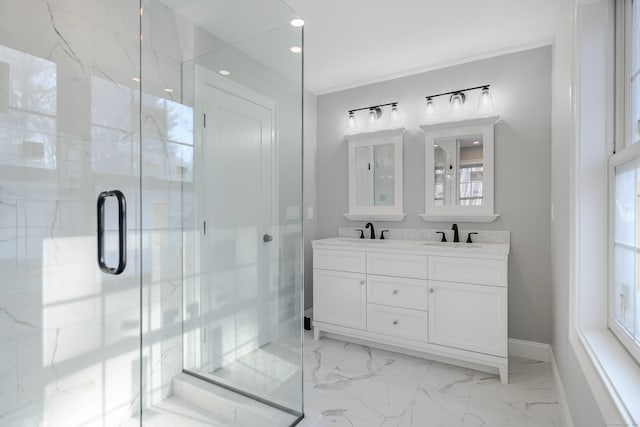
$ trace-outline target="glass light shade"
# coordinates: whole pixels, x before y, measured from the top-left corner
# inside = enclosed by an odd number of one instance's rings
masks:
[[[450,99],[451,111],[453,113],[459,113],[464,111],[464,103],[466,98],[464,94],[465,93],[459,92],[454,94],[453,94]]]
[[[402,121],[399,114],[397,105],[392,105],[391,110],[391,112],[389,116],[389,124],[392,126],[400,126],[402,123]]]
[[[347,133],[351,133],[356,132],[359,128],[358,121],[356,117],[355,116],[354,112],[350,112],[348,117],[347,120],[346,127]]]
[[[428,97],[425,112],[425,121],[429,123],[429,122],[433,122],[437,120],[438,117],[437,110],[434,104],[433,99],[429,98]]]
[[[478,103],[478,112],[485,113],[489,113],[493,111],[494,106],[492,97],[490,92],[489,87],[484,87],[479,98]]]
[[[375,129],[379,127],[382,121],[381,122],[382,110],[378,107],[374,108],[369,109],[369,127],[373,129]]]

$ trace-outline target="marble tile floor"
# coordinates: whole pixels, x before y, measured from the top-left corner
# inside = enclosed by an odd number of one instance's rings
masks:
[[[304,396],[306,414],[322,414],[321,426],[370,427],[374,426],[423,427],[465,427],[488,426],[539,427],[563,426],[562,411],[555,385],[551,364],[514,357],[510,358],[509,385],[500,384],[498,376],[454,366],[327,338],[314,341],[311,332],[305,332],[304,367]]]
[[[301,422],[300,427],[474,427],[478,426],[513,427],[559,427],[563,425],[562,412],[550,363],[510,357],[509,385],[500,384],[498,376],[455,366],[323,337],[315,342],[311,333],[306,330],[304,338],[304,398],[306,418]],[[238,426],[233,423],[210,414],[173,395],[146,412],[144,425],[152,427],[177,426]]]

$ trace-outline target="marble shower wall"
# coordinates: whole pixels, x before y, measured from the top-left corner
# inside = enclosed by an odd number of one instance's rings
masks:
[[[168,395],[172,376],[181,370],[182,268],[182,187],[193,180],[193,110],[180,104],[182,47],[175,44],[177,28],[189,28],[186,22],[168,13],[167,8],[148,1],[141,19],[138,2],[127,0],[1,0],[0,29],[0,425],[118,425],[139,412],[141,379],[145,406]],[[128,200],[128,267],[121,276],[105,276],[96,265],[96,196],[102,190],[122,189]],[[114,264],[116,217],[107,205],[107,259]],[[140,329],[143,333],[142,364],[140,350]],[[140,28],[144,38],[140,51]],[[142,96],[138,87],[142,78]]]

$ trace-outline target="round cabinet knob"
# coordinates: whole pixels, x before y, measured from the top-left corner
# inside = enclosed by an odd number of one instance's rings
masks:
[[[393,320],[392,324],[393,322],[393,325],[397,325],[398,324],[398,320]]]
[[[434,293],[434,289],[432,288],[430,288],[429,291],[430,293]]]
[[[362,285],[366,284],[365,283],[365,280],[361,280],[360,283]]]
[[[273,240],[273,236],[269,234],[264,234],[263,237],[263,242],[268,243],[272,241]]]
[[[395,295],[397,295],[399,292],[397,289],[395,290],[393,290],[392,294]]]

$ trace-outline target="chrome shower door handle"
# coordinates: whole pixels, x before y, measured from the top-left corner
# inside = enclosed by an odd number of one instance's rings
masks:
[[[97,228],[98,264],[101,270],[106,274],[119,275],[125,270],[127,257],[126,249],[127,245],[126,238],[126,198],[122,192],[118,190],[104,191],[99,194],[97,201]],[[108,197],[116,197],[118,204],[118,264],[115,268],[107,266],[104,257],[104,205]]]

